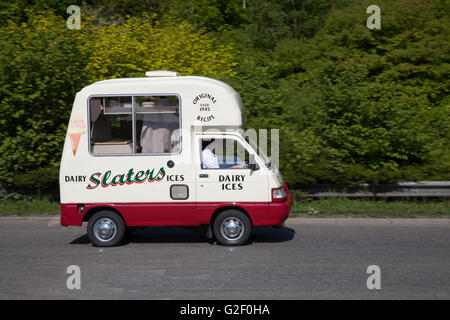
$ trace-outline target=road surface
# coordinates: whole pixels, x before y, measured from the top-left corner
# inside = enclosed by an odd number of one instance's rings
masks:
[[[101,248],[91,246],[86,235],[86,227],[60,227],[58,217],[0,217],[0,299],[420,299],[450,299],[450,219],[322,219],[290,218],[284,228],[277,229],[268,227],[254,229],[250,244],[239,247],[227,247],[214,244],[196,231],[183,228],[146,228],[135,232],[121,247]],[[80,289],[68,289],[67,280],[72,274],[67,274],[67,267],[74,264],[80,268]],[[379,267],[381,289],[368,289],[367,280],[372,274],[365,273],[371,264]]]

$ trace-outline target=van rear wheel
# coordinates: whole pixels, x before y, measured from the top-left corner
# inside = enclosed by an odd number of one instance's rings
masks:
[[[228,246],[236,246],[241,245],[247,242],[249,238],[251,233],[252,225],[250,219],[242,212],[238,210],[227,210],[219,214],[219,215],[215,220],[213,226],[214,235],[220,244]]]
[[[96,246],[104,247],[108,247],[118,245],[122,241],[125,234],[126,228],[125,224],[122,218],[117,214],[113,212],[109,211],[100,211],[96,213],[89,219],[87,231],[88,231],[88,236],[92,243]]]

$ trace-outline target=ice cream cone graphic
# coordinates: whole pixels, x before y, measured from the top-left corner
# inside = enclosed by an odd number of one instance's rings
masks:
[[[85,122],[82,117],[78,116],[75,116],[70,120],[68,130],[68,134],[70,138],[73,154],[75,157],[80,140],[81,136],[85,133],[86,133],[86,129]]]

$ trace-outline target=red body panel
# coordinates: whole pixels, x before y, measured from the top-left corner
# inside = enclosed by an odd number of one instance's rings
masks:
[[[281,225],[287,218],[290,211],[290,204],[286,201],[281,202],[209,202],[189,203],[185,202],[181,203],[102,203],[84,204],[84,212],[81,212],[81,206],[77,204],[61,204],[61,225],[66,226],[81,226],[84,215],[94,208],[112,208],[118,211],[124,219],[127,226],[196,226],[202,224],[209,224],[212,216],[217,209],[225,207],[239,207],[246,211],[249,215],[254,226],[269,225]]]

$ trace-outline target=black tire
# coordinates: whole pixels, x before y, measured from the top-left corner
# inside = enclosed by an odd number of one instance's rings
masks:
[[[214,221],[213,226],[213,232],[215,237],[220,244],[227,246],[238,246],[246,243],[250,236],[252,228],[251,222],[247,215],[242,212],[238,210],[232,209],[221,212]],[[238,235],[235,236],[235,240],[229,233],[228,237],[225,230],[224,232],[223,224],[226,224],[227,222],[231,224],[231,228],[224,228],[230,231],[238,229],[233,227],[236,225],[240,227],[240,231],[236,232]]]
[[[89,220],[87,230],[88,236],[90,240],[95,246],[104,247],[108,247],[115,246],[121,243],[124,237],[126,230],[126,226],[121,216],[116,213],[109,211],[99,211],[92,216]],[[109,228],[106,235],[104,239],[101,239],[101,229],[105,230],[108,228],[99,228],[102,220],[105,222],[101,225]]]

